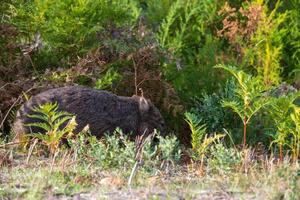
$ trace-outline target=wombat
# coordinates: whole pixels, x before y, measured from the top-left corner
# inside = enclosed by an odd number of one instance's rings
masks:
[[[59,110],[65,111],[76,115],[76,121],[78,125],[75,132],[80,132],[87,124],[89,126],[91,134],[98,137],[102,137],[106,133],[112,133],[117,127],[121,128],[124,133],[132,133],[132,136],[140,135],[145,133],[149,133],[156,129],[163,135],[165,134],[165,123],[158,109],[148,100],[143,97],[136,96],[128,97],[118,96],[102,90],[87,88],[80,86],[67,86],[48,90],[30,98],[19,110],[13,126],[14,131],[17,135],[31,132],[35,133],[40,132],[37,128],[25,126],[29,123],[36,122],[35,120],[27,116],[34,113],[31,108],[50,102],[57,102],[59,106]]]

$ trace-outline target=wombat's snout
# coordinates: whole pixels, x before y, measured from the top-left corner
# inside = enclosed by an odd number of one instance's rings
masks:
[[[167,130],[166,126],[164,122],[161,122],[160,125],[160,133],[163,137],[164,135],[165,137]]]

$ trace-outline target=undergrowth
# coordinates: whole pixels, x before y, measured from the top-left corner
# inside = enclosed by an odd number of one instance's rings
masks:
[[[121,188],[144,186],[159,187],[171,191],[183,191],[184,197],[192,199],[205,190],[233,196],[239,199],[299,199],[299,160],[300,144],[299,75],[299,0],[284,1],[188,0],[125,0],[100,1],[80,0],[59,1],[49,0],[3,0],[0,6],[0,106],[0,198],[43,199],[54,196],[58,198],[96,190],[104,185],[109,189],[115,186]],[[164,138],[155,133],[148,137],[141,137],[131,141],[127,134],[118,129],[100,139],[90,136],[88,128],[75,134],[76,119],[67,113],[57,111],[57,105],[42,105],[36,110],[42,116],[32,116],[45,122],[30,124],[43,129],[30,135],[28,145],[23,149],[15,147],[16,143],[8,128],[14,117],[15,108],[23,102],[22,97],[37,94],[40,84],[44,87],[78,84],[111,91],[119,95],[129,96],[140,91],[158,106],[167,120],[171,133],[175,128],[177,137],[171,135]],[[215,65],[223,70],[213,69]]]

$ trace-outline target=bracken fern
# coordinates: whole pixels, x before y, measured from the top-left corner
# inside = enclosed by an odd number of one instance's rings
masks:
[[[236,100],[230,100],[224,99],[222,102],[223,107],[227,107],[233,110],[233,112],[237,113],[243,123],[244,128],[243,131],[244,136],[243,143],[243,147],[246,148],[246,138],[247,126],[250,122],[253,116],[265,106],[269,103],[267,98],[263,97],[263,91],[266,89],[259,78],[250,75],[240,70],[238,70],[234,67],[221,65],[216,65],[215,68],[223,69],[227,71],[237,80],[238,86],[235,90]]]
[[[38,139],[48,148],[51,154],[55,152],[61,143],[63,139],[71,137],[77,125],[75,120],[75,116],[74,116],[69,113],[62,111],[58,111],[58,103],[47,103],[34,108],[33,107],[33,111],[37,114],[28,115],[29,118],[40,121],[41,122],[35,122],[26,124],[26,126],[31,127],[37,127],[43,131],[36,133],[30,133],[30,137]]]

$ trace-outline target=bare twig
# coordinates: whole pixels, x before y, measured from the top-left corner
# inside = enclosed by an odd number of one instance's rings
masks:
[[[8,85],[13,84],[11,83],[5,83],[4,85],[0,87],[0,90],[4,88]]]
[[[2,120],[0,125],[0,129],[2,128],[5,121],[9,114],[13,108],[24,95],[25,94],[32,90],[34,87],[31,87],[31,88],[26,91],[27,92],[20,94],[22,95],[19,95],[17,99],[12,105],[9,109],[6,114]]]
[[[137,76],[137,66],[135,61],[133,57],[132,60],[134,67],[134,80],[135,84],[134,82],[135,88],[135,95],[138,95],[138,91]]]
[[[13,107],[16,105],[21,98],[23,96],[20,95],[17,99],[12,105],[7,112],[2,121],[0,125],[0,130],[2,128],[5,121]]]

